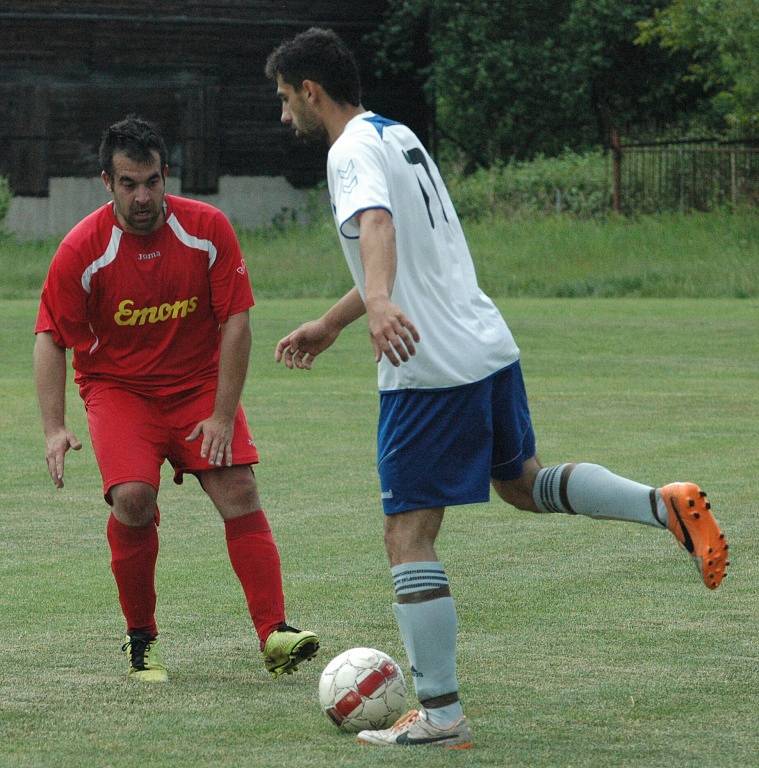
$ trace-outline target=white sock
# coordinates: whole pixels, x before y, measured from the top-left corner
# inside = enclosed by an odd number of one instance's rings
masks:
[[[538,473],[533,489],[533,498],[541,512],[562,512],[572,514],[579,514],[597,519],[608,519],[640,523],[659,528],[666,527],[667,513],[659,494],[652,488],[614,474],[602,466],[588,463],[580,463],[575,466],[566,482],[562,483],[564,471],[569,465],[565,464],[541,469]]]
[[[447,728],[463,716],[463,710],[460,700],[443,707],[424,707],[427,719],[435,727],[443,729]]]
[[[424,594],[448,585],[448,580],[440,562],[414,562],[391,567],[397,595],[419,594],[420,602],[393,603],[393,609],[411,667],[411,672],[417,697],[421,703],[448,694],[457,694],[456,659],[457,616],[453,600],[449,595],[425,600]],[[425,707],[430,722],[439,726],[447,725],[456,720],[463,714],[459,700],[442,707]]]

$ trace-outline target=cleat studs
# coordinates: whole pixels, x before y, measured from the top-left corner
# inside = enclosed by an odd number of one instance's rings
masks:
[[[702,498],[707,496],[706,492],[700,490],[699,493],[699,494]]]
[[[711,509],[711,504],[708,502],[707,501],[705,505],[706,509]]]
[[[699,519],[701,513],[695,512],[693,513],[692,514],[692,518],[695,519]]]
[[[688,499],[688,506],[691,507],[695,506],[695,501],[692,499]]]
[[[714,562],[710,560],[707,564],[710,568],[711,567],[714,565]]]
[[[720,533],[719,537],[720,539],[724,539],[725,537],[723,533]]]
[[[709,547],[707,551],[708,554],[711,554],[713,552],[713,548],[711,547]]]
[[[729,566],[730,565],[730,561],[726,561],[725,563],[725,567]]]

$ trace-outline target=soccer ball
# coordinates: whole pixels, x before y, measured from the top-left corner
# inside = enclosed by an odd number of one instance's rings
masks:
[[[406,684],[400,667],[389,655],[375,649],[357,646],[342,653],[331,660],[321,674],[319,685],[319,700],[324,713],[343,731],[356,732],[366,729],[375,730],[388,727],[404,713],[406,699]]]

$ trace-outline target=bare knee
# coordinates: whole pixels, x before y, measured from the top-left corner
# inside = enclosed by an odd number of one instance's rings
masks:
[[[156,510],[156,491],[152,486],[141,482],[129,482],[116,485],[110,489],[110,495],[113,502],[113,513],[119,522],[132,527],[142,527],[147,525],[155,518]]]
[[[517,478],[512,480],[504,480],[492,479],[493,487],[503,501],[520,510],[536,512],[540,511],[534,501],[533,492],[534,483],[541,466],[537,457],[532,457],[524,463],[521,475]]]
[[[199,474],[201,485],[209,496],[223,519],[232,519],[261,509],[261,502],[254,474],[248,466],[234,466],[232,467],[209,470]]]

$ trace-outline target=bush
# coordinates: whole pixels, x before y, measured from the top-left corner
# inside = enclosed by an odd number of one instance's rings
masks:
[[[592,218],[607,213],[610,208],[610,190],[605,153],[600,150],[579,154],[566,150],[560,156],[548,158],[540,155],[531,161],[500,164],[487,169],[481,169],[468,176],[452,173],[447,174],[449,191],[459,214],[462,218],[475,220],[492,215],[512,217],[527,214],[568,213],[581,218]]]
[[[11,194],[7,179],[4,177],[0,176],[0,225],[1,225],[9,208],[11,200]]]

